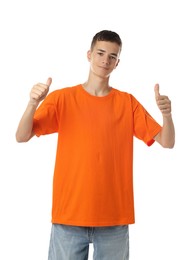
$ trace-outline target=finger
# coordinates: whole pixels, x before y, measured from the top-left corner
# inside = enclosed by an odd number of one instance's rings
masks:
[[[33,86],[33,89],[36,90],[42,91],[42,92],[47,90],[48,89],[48,85],[40,83],[37,84]]]
[[[47,80],[46,84],[49,88],[52,82],[52,78],[50,76]]]
[[[157,102],[159,105],[167,104],[171,103],[171,102],[167,96],[164,96],[160,95],[159,97],[159,101],[158,99]]]
[[[155,93],[155,97],[156,99],[160,96],[159,89],[159,84],[156,84],[154,88]]]
[[[31,93],[31,98],[37,101],[39,100],[40,96],[38,93],[34,92]]]
[[[36,87],[34,87],[31,92],[31,93],[35,93],[36,94],[41,95],[46,91],[48,90],[46,90],[47,86],[46,87],[46,88],[38,86]]]

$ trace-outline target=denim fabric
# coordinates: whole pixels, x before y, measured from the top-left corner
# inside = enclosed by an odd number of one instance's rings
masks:
[[[94,250],[93,253],[93,260],[129,260],[129,234],[127,225],[106,227],[84,227],[72,226],[56,224],[52,224],[52,228],[51,235],[48,260],[88,260],[89,244],[93,243]]]

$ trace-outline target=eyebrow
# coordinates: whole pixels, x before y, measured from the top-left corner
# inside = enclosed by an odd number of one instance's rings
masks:
[[[110,55],[117,57],[118,57],[118,54],[114,53],[110,53]],[[101,51],[101,52],[105,53],[106,51],[102,49],[97,49],[97,51]]]

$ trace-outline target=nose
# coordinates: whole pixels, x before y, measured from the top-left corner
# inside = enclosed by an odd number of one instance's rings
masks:
[[[105,55],[102,62],[103,62],[103,64],[109,65],[110,63],[110,61],[109,56],[107,56]]]

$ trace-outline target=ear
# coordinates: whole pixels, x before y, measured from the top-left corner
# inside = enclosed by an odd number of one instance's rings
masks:
[[[115,68],[115,70],[118,65],[120,61],[120,59],[118,59],[117,64],[116,62]]]
[[[91,59],[91,51],[89,50],[88,49],[87,56],[88,61],[92,60]]]

